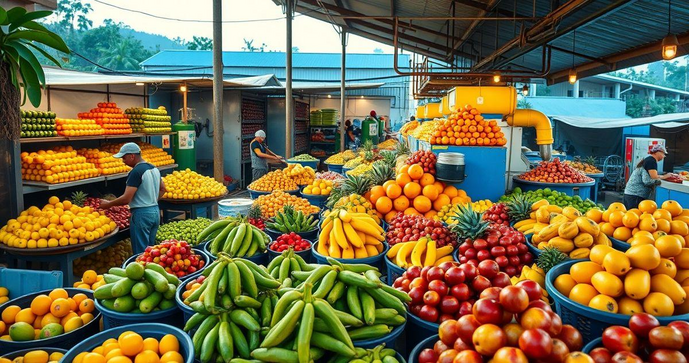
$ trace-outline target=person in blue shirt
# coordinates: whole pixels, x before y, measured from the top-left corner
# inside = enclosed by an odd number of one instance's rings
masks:
[[[252,169],[252,181],[257,180],[268,172],[268,160],[274,160],[284,162],[284,158],[276,154],[269,150],[265,143],[266,134],[262,129],[255,132],[255,137],[250,144],[250,149]]]
[[[143,159],[141,155],[141,150],[137,144],[131,142],[123,145],[117,154],[112,155],[116,158],[121,158],[126,165],[132,168],[128,175],[124,194],[112,201],[101,201],[101,208],[106,209],[116,206],[129,205],[131,213],[130,232],[132,247],[134,254],[143,253],[148,245],[155,245],[155,238],[160,222],[160,213],[157,200],[166,192],[165,186],[158,169]]]

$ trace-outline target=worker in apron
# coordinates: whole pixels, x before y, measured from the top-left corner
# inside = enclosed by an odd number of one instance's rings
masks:
[[[252,181],[257,180],[268,172],[268,160],[274,160],[284,162],[284,158],[276,154],[269,150],[265,143],[266,133],[262,129],[255,132],[255,137],[250,144],[250,149],[252,169]]]

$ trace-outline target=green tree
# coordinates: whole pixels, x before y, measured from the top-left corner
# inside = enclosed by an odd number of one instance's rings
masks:
[[[653,99],[646,97],[644,98],[634,95],[626,98],[626,114],[633,118],[654,116],[662,114],[675,113],[677,109],[676,101],[666,97],[660,97]]]
[[[193,36],[191,42],[186,43],[187,49],[194,50],[212,50],[213,46],[213,42],[211,38],[205,37],[201,37]]]
[[[264,43],[262,43],[260,47],[257,47],[253,45],[254,43],[254,39],[249,39],[248,41],[245,37],[243,40],[245,44],[242,48],[243,51],[252,52],[264,52],[268,46]]]
[[[57,22],[60,26],[67,28],[73,34],[76,28],[81,31],[85,31],[93,25],[93,22],[88,18],[88,14],[93,10],[89,3],[83,3],[79,0],[60,0],[56,11],[55,13],[58,19]]]
[[[135,70],[140,68],[138,64],[139,60],[143,58],[141,54],[142,47],[139,41],[131,37],[122,40],[115,44],[114,47],[98,49],[102,57],[98,59],[98,63],[107,68],[118,70]]]

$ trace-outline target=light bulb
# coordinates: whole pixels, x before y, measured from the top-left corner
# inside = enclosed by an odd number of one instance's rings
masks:
[[[501,81],[501,77],[500,73],[495,73],[493,76],[493,82],[495,83],[499,83]]]
[[[144,83],[142,82],[136,82],[135,85],[138,86],[144,86]]]
[[[187,92],[187,86],[185,85],[181,85],[180,87],[180,91],[183,92]]]
[[[332,95],[328,94],[327,97],[328,98],[332,98]]]
[[[662,55],[663,59],[668,60],[673,59],[677,55],[678,47],[678,41],[677,37],[673,34],[668,34],[662,41]]]
[[[575,69],[571,69],[569,72],[568,80],[570,84],[575,84],[577,81],[577,73]]]

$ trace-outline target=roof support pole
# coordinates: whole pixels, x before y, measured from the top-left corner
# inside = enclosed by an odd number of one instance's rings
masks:
[[[224,132],[223,127],[223,78],[224,68],[222,60],[222,0],[213,0],[213,132],[213,171],[215,180],[222,183],[224,179],[224,153],[223,136]]]
[[[292,89],[292,23],[295,5],[295,0],[286,0],[286,72],[285,93],[286,121],[285,128],[286,132],[285,139],[285,157],[288,158],[292,157],[294,132],[293,133],[294,116],[294,103]]]
[[[346,91],[346,55],[347,33],[345,29],[341,28],[340,32],[341,40],[341,75],[340,98],[340,126],[339,130],[340,136],[340,151],[345,151],[345,145],[346,129],[345,125],[346,103],[346,99],[345,95]]]

